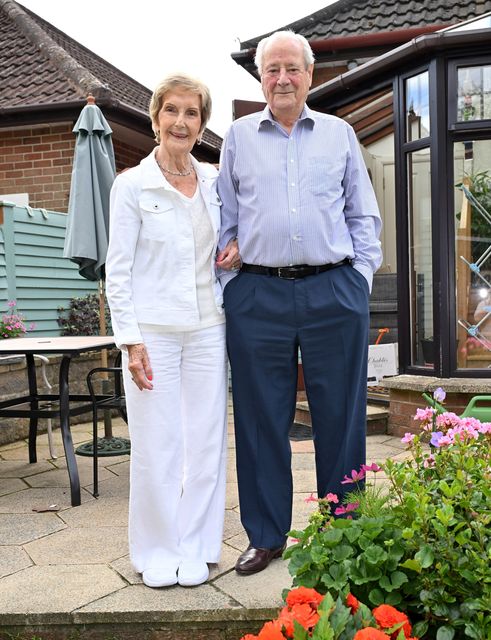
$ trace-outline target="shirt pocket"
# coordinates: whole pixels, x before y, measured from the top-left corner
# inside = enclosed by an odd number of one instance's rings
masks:
[[[310,192],[314,195],[319,196],[324,196],[330,199],[337,199],[343,192],[343,180],[346,166],[343,158],[330,158],[326,156],[315,156],[309,158],[309,175],[308,179]]]
[[[173,237],[175,228],[175,215],[174,208],[171,203],[159,201],[158,199],[142,199],[139,204],[142,222],[142,236],[147,239],[161,242]]]

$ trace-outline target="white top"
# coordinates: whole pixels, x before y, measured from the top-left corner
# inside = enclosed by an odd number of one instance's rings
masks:
[[[218,312],[214,298],[212,276],[209,265],[214,248],[214,233],[201,192],[197,187],[193,196],[189,197],[174,188],[169,184],[170,188],[175,191],[178,198],[176,205],[176,210],[191,227],[194,239],[195,273],[195,284],[199,315],[199,323],[190,326],[174,325],[157,325],[145,323],[140,323],[140,330],[160,333],[165,332],[176,332],[197,330],[226,322],[224,314]]]
[[[111,193],[109,247],[106,262],[106,293],[111,312],[113,332],[118,346],[143,342],[139,324],[167,326],[176,325],[183,331],[200,324],[200,316],[196,288],[195,244],[192,225],[187,217],[182,215],[182,200],[164,178],[156,163],[153,151],[139,165],[120,174],[115,179]],[[197,175],[199,189],[212,230],[213,240],[208,263],[215,307],[218,313],[223,313],[221,287],[215,274],[215,258],[220,222],[220,201],[215,188],[217,172],[214,166],[197,162],[193,157],[192,162]]]

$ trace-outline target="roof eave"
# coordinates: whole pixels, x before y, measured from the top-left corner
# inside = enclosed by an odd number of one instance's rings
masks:
[[[387,73],[403,64],[410,59],[414,60],[415,56],[420,57],[431,52],[463,47],[470,44],[474,46],[483,45],[489,45],[490,33],[489,29],[458,32],[441,32],[424,35],[415,38],[409,42],[365,63],[364,64],[314,88],[309,94],[308,101],[309,105],[314,106],[320,101],[332,96],[341,91],[353,89],[369,79],[372,80],[377,76]]]

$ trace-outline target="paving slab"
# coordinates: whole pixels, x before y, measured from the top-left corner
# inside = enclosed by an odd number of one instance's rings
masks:
[[[241,576],[234,571],[223,576],[214,581],[214,584],[247,609],[278,608],[283,605],[281,595],[283,589],[291,586],[292,580],[287,568],[287,563],[280,558],[273,561],[266,569],[259,573],[248,576]]]
[[[31,513],[34,509],[45,508],[51,505],[56,505],[61,509],[71,508],[71,498],[69,489],[58,488],[54,487],[46,488],[30,488],[11,494],[0,497],[0,513]],[[93,499],[91,495],[86,492],[82,492],[81,498],[82,502]]]
[[[40,620],[35,617],[30,617],[30,614],[43,614],[44,622],[70,621],[71,617],[63,614],[67,614],[124,587],[125,583],[114,571],[105,565],[87,566],[57,565],[55,566],[33,566],[3,578],[0,582],[0,608],[3,624],[13,624],[22,620]]]
[[[56,513],[33,513],[29,514],[3,513],[0,516],[0,545],[22,545],[34,540],[41,538],[62,530],[66,528],[66,524],[58,517]]]
[[[103,527],[93,526],[83,528],[67,527],[61,531],[29,543],[23,546],[36,565],[54,565],[60,563],[60,557],[65,565],[86,565],[108,563],[128,553],[127,527]]]
[[[123,622],[146,621],[155,620],[160,622],[163,620],[182,621],[213,619],[216,615],[216,611],[239,609],[241,605],[235,601],[226,593],[209,584],[202,585],[190,588],[183,588],[178,585],[159,589],[149,589],[142,584],[129,586],[78,609],[73,618],[75,622],[84,622],[88,620],[95,622],[106,622],[110,621]],[[134,615],[137,613],[144,614],[139,617]]]
[[[32,562],[26,552],[21,548],[17,546],[2,546],[0,556],[0,578],[19,571],[32,565]]]

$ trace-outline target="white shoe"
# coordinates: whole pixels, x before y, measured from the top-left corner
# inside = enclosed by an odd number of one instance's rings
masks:
[[[177,569],[173,564],[166,567],[149,569],[143,571],[142,576],[143,583],[147,586],[155,588],[170,586],[177,584]]]
[[[179,565],[178,574],[178,581],[181,586],[195,586],[206,582],[209,576],[209,570],[206,562],[197,560],[193,561],[184,561]]]

